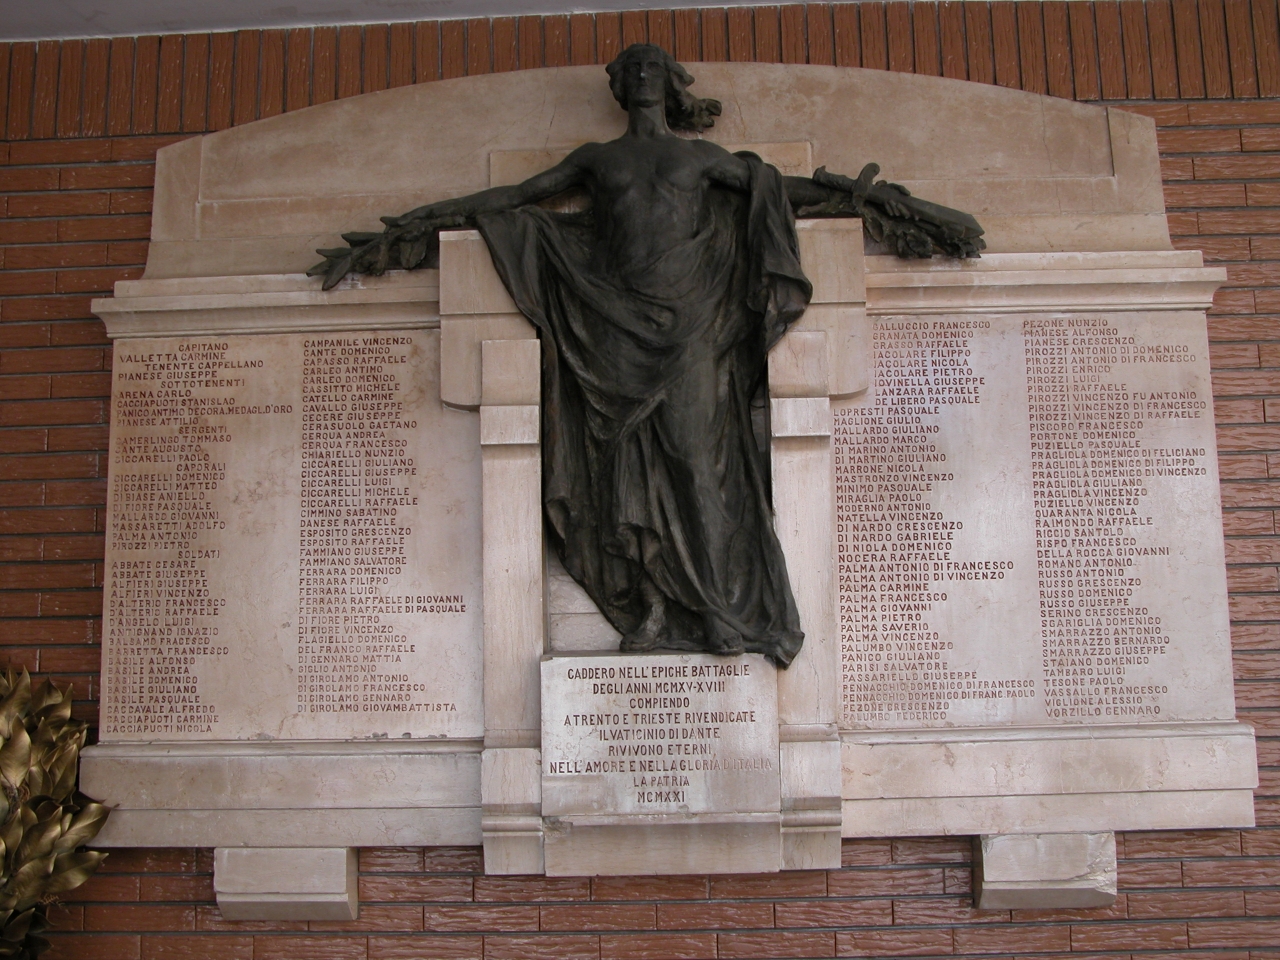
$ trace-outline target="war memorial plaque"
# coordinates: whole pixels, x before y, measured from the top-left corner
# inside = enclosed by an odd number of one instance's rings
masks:
[[[116,342],[108,494],[102,740],[84,752],[84,788],[114,807],[103,845],[245,848],[272,865],[275,902],[239,888],[231,854],[214,859],[224,916],[333,919],[298,882],[309,869],[288,848],[323,847],[347,865],[355,847],[483,844],[486,873],[559,876],[824,870],[840,865],[842,836],[981,835],[986,865],[1004,838],[1037,837],[1023,905],[1085,906],[1056,872],[1067,848],[1111,850],[1086,872],[1094,906],[1115,896],[1114,832],[1249,825],[1257,773],[1252,729],[1235,721],[1204,310],[1226,274],[1169,245],[1153,122],[1134,114],[957,81],[833,67],[700,63],[699,84],[660,50],[640,49],[601,73],[589,66],[463,78],[340,101],[168,146],[158,155],[156,221],[146,275],[94,304]],[[578,365],[576,323],[620,334],[653,309],[688,333],[704,319],[744,350],[733,358],[734,408],[695,403],[726,353],[696,350],[670,383],[658,354],[606,346]],[[661,207],[673,195],[653,170],[674,171],[718,212],[692,257]],[[618,214],[613,234],[535,205],[574,187]],[[493,178],[495,156],[545,151],[548,167],[516,185]],[[783,174],[759,161],[775,145],[798,145],[814,167]],[[551,291],[531,255],[551,249],[576,265]],[[603,242],[619,267],[603,287],[586,252]],[[330,877],[354,918],[355,873]],[[702,137],[672,136],[664,118],[674,90],[679,124]],[[548,550],[579,589],[549,585]],[[374,166],[333,143],[380,144]],[[708,457],[708,437],[732,437],[733,458]],[[660,380],[674,415],[646,406]],[[756,416],[767,363],[769,427]],[[585,385],[611,409],[578,406]],[[646,374],[619,386],[630,356]]]
[[[882,729],[957,726],[1159,722],[1230,716],[1231,686],[1225,660],[1203,658],[1201,649],[1226,642],[1227,619],[1208,352],[1202,317],[1173,313],[884,317],[874,332],[874,383],[866,395],[837,409],[835,423],[844,726]]]
[[[478,535],[476,417],[442,407],[433,385],[438,376],[438,335],[424,330],[378,333],[139,339],[123,344],[115,359],[108,501],[111,518],[106,553],[103,736],[115,740],[458,736],[479,729],[479,558],[467,545]]]
[[[549,657],[543,663],[543,811],[545,816],[693,814],[776,812],[779,808],[778,731],[776,669],[760,654],[727,659],[705,654],[663,654],[639,656]]]

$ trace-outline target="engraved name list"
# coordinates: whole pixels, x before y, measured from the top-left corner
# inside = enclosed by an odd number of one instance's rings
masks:
[[[438,399],[438,336],[427,330],[343,335],[275,335],[124,341],[115,360],[109,498],[104,669],[104,739],[206,739],[464,735],[479,728],[478,461],[475,415],[445,409]]]
[[[845,726],[896,728],[1009,724],[1156,722],[1210,715],[1195,691],[1208,688],[1195,667],[1197,645],[1227,629],[1224,592],[1205,589],[1206,578],[1221,579],[1220,511],[1204,324],[1191,314],[1132,314],[884,318],[873,333],[874,383],[867,395],[836,409],[837,544]]]

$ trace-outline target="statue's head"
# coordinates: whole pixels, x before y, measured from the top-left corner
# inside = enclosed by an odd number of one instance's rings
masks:
[[[606,69],[610,79],[610,88],[616,100],[627,110],[630,106],[630,91],[639,96],[649,96],[655,84],[661,83],[664,88],[665,111],[668,124],[674,129],[698,131],[714,126],[714,118],[721,113],[721,102],[711,99],[699,99],[688,92],[687,88],[694,83],[694,78],[665,50],[650,44],[632,44],[607,65]]]

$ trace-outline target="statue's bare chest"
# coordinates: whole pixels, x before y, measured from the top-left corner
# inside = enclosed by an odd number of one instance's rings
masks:
[[[598,192],[611,197],[646,195],[699,194],[705,189],[710,161],[688,141],[673,139],[658,141],[621,141],[610,144],[593,159],[592,171]]]

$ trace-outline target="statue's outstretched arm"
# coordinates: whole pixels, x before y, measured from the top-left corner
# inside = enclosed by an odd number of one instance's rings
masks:
[[[381,232],[352,232],[341,235],[348,247],[316,250],[324,259],[307,271],[308,276],[324,276],[323,290],[331,289],[350,273],[378,275],[395,268],[410,270],[438,266],[439,230],[472,225],[478,216],[545,200],[582,183],[582,169],[572,154],[558,165],[517,185],[495,187],[466,196],[422,206],[398,217],[381,217],[385,227]]]
[[[900,257],[928,258],[936,252],[955,257],[977,257],[985,246],[982,228],[972,215],[914,197],[901,185],[874,180],[880,169],[878,165],[871,163],[865,166],[856,180],[818,168],[812,178],[784,177],[784,184],[796,215],[800,217],[860,217],[871,238],[885,244]]]

